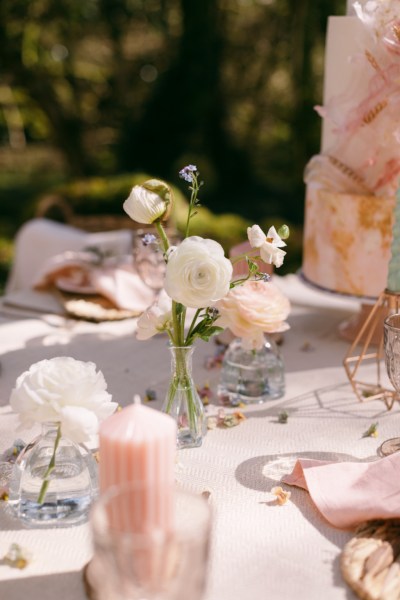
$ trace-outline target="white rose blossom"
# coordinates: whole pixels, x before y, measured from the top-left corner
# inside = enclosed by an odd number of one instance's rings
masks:
[[[163,331],[171,325],[172,321],[172,303],[171,299],[163,289],[158,298],[139,318],[137,324],[136,338],[139,340],[146,340]]]
[[[257,224],[247,229],[248,237],[251,247],[259,249],[261,259],[266,263],[273,264],[278,268],[282,265],[286,254],[281,248],[286,246],[286,244],[281,238],[273,226],[269,228],[267,236]]]
[[[167,218],[171,209],[172,197],[170,188],[164,182],[154,179],[146,181],[144,184],[134,186],[131,191],[129,196],[125,201],[123,205],[124,210],[132,220],[142,224],[151,224],[158,220]]]
[[[97,371],[95,363],[79,361],[71,357],[57,357],[50,359],[45,359],[34,364],[17,378],[15,386],[11,393],[10,402],[12,408],[19,416],[21,427],[29,427],[35,423],[52,422],[60,423],[62,432],[77,443],[88,441],[92,435],[97,433],[99,422],[110,415],[115,411],[117,404],[111,401],[111,396],[107,391],[107,384],[101,371]]]
[[[228,293],[233,269],[232,264],[224,255],[224,250],[218,242],[210,239],[204,239],[198,236],[191,236],[184,239],[180,245],[169,252],[166,270],[165,289],[168,295],[175,301],[191,308],[199,308],[206,307],[211,303],[217,301]]]

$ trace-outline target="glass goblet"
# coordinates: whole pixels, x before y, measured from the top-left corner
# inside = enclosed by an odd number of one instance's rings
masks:
[[[135,234],[133,240],[133,253],[134,265],[140,277],[145,284],[157,292],[163,288],[166,267],[166,263],[162,249],[159,243],[152,230],[146,231],[140,228]],[[149,237],[149,242],[144,239],[146,232]],[[154,237],[154,241],[150,241],[150,236]]]
[[[395,390],[394,395],[394,400],[400,400],[400,313],[396,313],[387,317],[384,322],[384,347],[386,370],[389,378]],[[400,450],[400,437],[390,439],[384,442],[381,447],[381,453],[385,455],[391,454]]]

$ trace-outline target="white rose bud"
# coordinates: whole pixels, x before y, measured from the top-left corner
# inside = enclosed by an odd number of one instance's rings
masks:
[[[165,291],[175,301],[191,308],[199,308],[206,307],[211,303],[220,299],[228,293],[233,269],[232,264],[224,255],[224,251],[221,245],[214,240],[206,239],[196,236],[192,236],[185,239],[168,257],[165,282]]]
[[[123,205],[124,210],[132,220],[142,224],[151,224],[158,220],[164,220],[168,218],[172,207],[172,192],[168,185],[162,181],[155,179],[146,181],[144,184],[134,186],[131,191],[129,196],[125,201]]]
[[[139,340],[146,340],[163,331],[167,328],[172,321],[172,303],[171,299],[164,290],[162,290],[156,302],[155,302],[138,318],[136,337]]]

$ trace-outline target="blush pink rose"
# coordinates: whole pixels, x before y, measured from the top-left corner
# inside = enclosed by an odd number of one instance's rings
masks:
[[[264,342],[264,333],[282,332],[290,327],[285,321],[290,311],[290,302],[274,284],[261,281],[248,280],[244,284],[234,288],[223,298],[214,304],[221,314],[215,325],[229,328],[234,335],[243,339],[243,344],[249,348],[260,349]]]

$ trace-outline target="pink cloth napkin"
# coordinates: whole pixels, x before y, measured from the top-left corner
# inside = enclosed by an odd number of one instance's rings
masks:
[[[143,311],[153,303],[156,298],[156,293],[143,282],[132,266],[127,265],[123,265],[119,267],[109,268],[106,267],[94,269],[91,279],[98,293],[104,296],[113,302],[118,308],[123,309],[139,311]]]
[[[46,261],[43,265],[34,282],[34,288],[42,289],[54,285],[61,290],[83,295],[98,294],[110,300],[118,309],[131,310],[137,312],[142,312],[156,300],[156,293],[144,283],[130,262],[115,258],[106,260],[99,266],[90,261],[90,256],[83,252],[65,252]]]
[[[291,474],[284,476],[282,481],[287,484],[297,486],[309,491],[310,495],[316,506],[325,518],[334,526],[340,528],[351,528],[367,520],[382,518],[400,518],[400,452],[369,463],[351,462],[330,463],[311,459],[299,459],[296,464]]]

